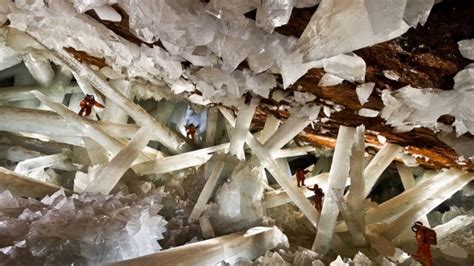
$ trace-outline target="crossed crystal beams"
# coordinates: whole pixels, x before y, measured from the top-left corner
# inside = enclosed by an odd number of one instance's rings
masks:
[[[91,69],[84,65],[63,49],[52,50],[43,43],[27,33],[30,37],[38,42],[43,47],[50,52],[51,57],[55,57],[59,61],[71,69],[71,71],[92,85],[93,87],[104,95],[112,102],[119,107],[135,120],[138,125],[146,127],[147,126],[152,126],[154,134],[159,142],[171,151],[175,153],[181,153],[190,150],[190,147],[183,138],[155,119],[140,106],[135,104],[121,92],[114,88],[107,82],[101,78]]]

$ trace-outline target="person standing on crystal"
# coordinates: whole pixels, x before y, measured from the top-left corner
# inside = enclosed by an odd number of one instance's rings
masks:
[[[314,184],[313,188],[309,188],[309,187],[307,188],[315,193],[315,200],[314,198],[315,207],[319,213],[322,209],[322,202],[324,195],[324,193],[320,187],[316,184]]]
[[[191,138],[194,143],[195,141],[195,137],[198,127],[199,129],[199,124],[196,128],[193,123],[191,123],[185,126],[186,132],[186,136],[187,138]]]
[[[416,238],[418,249],[416,255],[411,255],[414,259],[420,262],[425,266],[431,266],[433,265],[431,253],[430,249],[430,245],[437,245],[436,233],[435,231],[424,226],[423,226],[422,222],[416,221],[412,227],[412,231],[416,233]]]
[[[305,174],[306,174],[310,171],[304,170],[299,168],[299,169],[296,170],[296,175],[297,185],[298,187],[305,186],[304,182],[305,180]]]
[[[100,108],[104,108],[104,105],[100,104],[101,103],[96,102],[94,96],[92,95],[87,94],[84,99],[80,102],[80,106],[81,108],[78,114],[81,116],[89,116],[92,110],[92,107],[95,106]]]

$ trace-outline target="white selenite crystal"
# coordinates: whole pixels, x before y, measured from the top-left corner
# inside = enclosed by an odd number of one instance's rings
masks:
[[[410,0],[406,2],[405,11],[403,17],[404,21],[409,25],[416,28],[418,24],[423,26],[426,22],[434,4],[434,0]]]
[[[342,83],[344,79],[330,73],[325,73],[318,83],[318,86],[334,86]]]
[[[403,20],[404,11],[407,0],[398,1],[390,0],[376,1],[378,0],[356,0],[351,2],[327,1],[322,1],[317,10],[312,17],[298,42],[298,46],[305,54],[305,59],[310,60],[316,60],[329,57],[348,52],[392,39],[399,36],[407,31],[409,27]]]
[[[43,197],[48,194],[52,194],[61,188],[53,184],[41,181],[9,170],[2,167],[0,167],[0,191],[9,190],[14,196],[21,197],[33,197],[38,198]]]
[[[120,22],[122,19],[121,15],[112,7],[107,5],[105,5],[103,6],[94,8],[94,10],[100,19],[108,21],[116,22]]]
[[[296,51],[287,55],[280,59],[279,65],[281,73],[283,80],[283,88],[286,89],[295,82],[301,77],[306,74],[309,69],[322,67],[322,61],[314,61],[304,62],[303,57],[304,55],[300,51]]]
[[[363,105],[367,102],[369,97],[372,93],[373,90],[375,86],[375,83],[371,82],[367,83],[361,84],[356,87],[356,91],[358,99],[361,105]]]
[[[19,214],[9,217],[10,221],[15,222],[6,224],[7,238],[15,237],[17,243],[24,241],[28,242],[27,248],[13,243],[7,248],[14,252],[0,251],[3,258],[15,260],[15,253],[22,252],[22,261],[28,264],[44,264],[48,263],[59,264],[71,264],[84,263],[92,265],[98,265],[107,264],[118,260],[127,259],[150,254],[161,249],[157,242],[165,231],[166,221],[157,213],[160,209],[161,196],[156,193],[144,198],[140,198],[120,195],[108,196],[97,194],[90,194],[66,196],[62,189],[52,195],[44,197],[41,202],[32,198],[25,200],[18,198],[19,203],[17,207]],[[0,206],[2,213],[9,206]],[[0,197],[4,203],[5,199],[3,192]],[[23,229],[18,230],[19,226]]]
[[[449,131],[452,128],[444,126],[437,121],[439,117],[446,114],[450,114],[456,118],[453,125],[456,129],[458,136],[468,132],[474,133],[474,123],[472,119],[474,112],[470,106],[469,102],[473,101],[473,94],[469,92],[474,88],[474,82],[472,82],[474,74],[474,68],[468,66],[457,74],[454,79],[455,83],[454,90],[446,91],[431,89],[417,89],[410,86],[406,86],[392,93],[386,89],[382,93],[382,99],[385,106],[381,113],[381,117],[388,121],[386,122],[395,127],[399,131],[408,131],[416,127],[427,127],[432,129]]]
[[[360,116],[367,117],[377,117],[379,113],[379,111],[371,109],[366,108],[362,108],[358,111],[358,115]]]
[[[383,73],[386,78],[391,80],[398,81],[399,79],[399,75],[395,72],[392,70],[384,70]]]
[[[214,164],[210,175],[206,182],[202,191],[189,217],[190,220],[194,220],[198,219],[205,207],[208,201],[212,194],[224,168],[224,162],[221,160]]]
[[[101,166],[92,173],[90,173],[90,182],[85,189],[86,192],[109,194],[124,174],[139,155],[148,143],[153,133],[151,127],[142,127],[124,148],[119,151],[106,165]]]
[[[310,102],[316,99],[316,96],[310,93],[306,92],[301,92],[295,91],[294,94],[294,100],[299,103],[302,104],[306,104],[304,103]]]
[[[433,177],[427,179],[420,182],[414,187],[405,191],[401,194],[381,204],[375,208],[368,210],[366,217],[366,224],[379,223],[389,220],[393,220],[394,217],[398,217],[419,202],[423,202],[428,198],[435,196],[438,190],[444,187],[446,190],[447,183],[457,180],[464,174],[461,170],[452,169],[440,173]],[[338,232],[344,227],[338,225]],[[450,191],[453,188],[449,188]]]
[[[227,152],[229,147],[229,143],[225,143],[218,145],[214,146],[193,151],[180,154],[157,159],[136,164],[132,166],[132,170],[139,176],[150,174],[159,174],[171,172],[204,164],[206,162],[212,157],[212,153],[219,151],[223,152]]]
[[[271,33],[275,27],[279,27],[288,23],[294,4],[294,0],[262,0],[262,4],[257,8],[256,19],[256,25],[266,31]]]
[[[49,107],[60,114],[66,121],[72,123],[82,131],[100,144],[111,153],[115,154],[121,150],[124,145],[118,140],[110,136],[102,130],[94,125],[88,119],[81,117],[75,113],[74,113],[62,105],[52,101],[42,93],[38,91],[31,92],[39,99]]]
[[[306,216],[314,226],[317,226],[317,213],[314,207],[296,187],[290,181],[284,171],[273,157],[270,147],[274,151],[279,149],[287,143],[282,140],[287,138],[291,139],[299,132],[293,129],[289,130],[290,126],[285,127],[282,131],[281,127],[265,144],[265,146],[261,145],[248,131],[246,142],[258,159],[284,189],[299,208]],[[225,108],[218,108],[231,125],[235,127],[235,120],[232,114],[230,114]],[[297,123],[302,124],[299,119],[295,119],[293,123]],[[293,133],[293,135],[283,135],[287,132]]]
[[[77,10],[77,11],[82,13],[88,10],[107,5],[109,5],[113,4],[117,2],[117,0],[73,0],[74,6]]]
[[[183,264],[186,265],[194,265],[197,261],[201,264],[206,265],[215,265],[223,261],[233,265],[240,260],[245,259],[254,259],[264,254],[269,250],[287,247],[289,246],[287,237],[276,227],[254,227],[246,231],[230,234],[207,240],[189,244],[182,247],[177,247],[152,254],[152,255],[124,261],[116,262],[115,265],[152,264],[158,261],[165,261],[171,265]]]
[[[363,125],[356,128],[354,136],[354,144],[352,148],[350,162],[350,170],[349,174],[351,181],[351,185],[347,197],[347,209],[349,217],[352,221],[353,226],[346,222],[348,224],[349,230],[353,238],[353,243],[360,246],[365,243],[364,235],[365,231],[365,221],[364,208],[363,204],[365,199],[364,194],[364,177],[363,172],[364,166],[365,142],[365,129]]]
[[[180,137],[163,124],[156,120],[139,105],[135,104],[121,93],[112,87],[105,81],[98,76],[90,69],[83,65],[72,56],[63,50],[59,50],[53,54],[74,71],[82,74],[84,79],[88,80],[94,87],[105,95],[129,114],[137,123],[143,126],[153,125],[155,135],[163,145],[176,152],[181,151],[185,151],[189,149],[188,144]]]
[[[335,148],[334,157],[329,174],[329,182],[327,190],[325,192],[325,196],[319,221],[318,229],[312,249],[321,254],[326,254],[330,249],[337,217],[339,213],[339,209],[336,203],[338,201],[342,198],[347,178],[349,174],[351,150],[354,140],[355,129],[342,126],[340,126]]]
[[[350,82],[356,82],[354,81],[362,82],[365,80],[366,66],[365,61],[360,57],[355,54],[339,54],[339,55],[328,58],[322,60],[325,72],[332,74]]]
[[[402,147],[394,144],[386,143],[382,147],[377,153],[375,157],[369,163],[364,170],[364,178],[365,182],[364,197],[367,197],[370,192],[382,173],[390,164],[401,151]]]
[[[314,6],[320,3],[320,0],[296,0],[295,7],[300,8],[305,8]]]
[[[447,243],[443,245],[440,245],[440,248],[439,246],[441,252],[446,255],[457,258],[461,258],[465,259],[468,258],[469,255],[466,250],[462,248],[458,245],[455,243]]]
[[[432,191],[433,193],[432,197],[428,198],[423,202],[418,202],[411,208],[392,222],[385,228],[384,235],[387,239],[392,240],[401,233],[404,229],[407,230],[412,226],[414,222],[431,211],[437,206],[444,201],[449,198],[456,192],[461,189],[470,182],[474,179],[474,175],[471,173],[461,173],[456,176],[448,181],[444,186]]]
[[[199,224],[204,238],[206,239],[215,237],[215,233],[213,229],[212,225],[209,220],[209,218],[205,215],[204,215],[199,218]]]
[[[245,139],[254,115],[257,106],[258,106],[259,102],[258,98],[253,98],[249,104],[243,103],[240,108],[236,121],[236,126],[234,132],[230,141],[229,153],[234,155],[241,160],[245,159],[244,148]]]
[[[468,59],[473,60],[474,60],[474,39],[465,39],[467,40],[462,40],[458,42],[459,50],[462,56]]]

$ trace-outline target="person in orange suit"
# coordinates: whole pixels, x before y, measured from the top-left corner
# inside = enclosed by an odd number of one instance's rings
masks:
[[[78,114],[81,116],[89,116],[92,110],[92,107],[95,106],[100,108],[104,108],[105,107],[101,104],[95,101],[95,99],[93,95],[86,95],[84,99],[80,102],[80,106],[81,108]]]
[[[431,252],[430,245],[436,245],[437,243],[436,236],[436,232],[433,230],[424,226],[421,222],[417,221],[412,227],[412,231],[416,233],[416,238],[418,249],[416,255],[411,256],[425,266],[431,266],[433,265]]]
[[[324,193],[320,187],[316,184],[312,187],[314,188],[309,188],[309,187],[307,188],[315,193],[314,204],[315,202],[315,207],[319,213],[322,209],[322,202],[324,195]]]
[[[185,126],[186,132],[186,136],[187,138],[191,138],[194,143],[195,141],[195,137],[197,130],[199,127],[200,126],[195,127],[193,123],[191,123]]]
[[[298,187],[305,186],[304,182],[305,180],[305,173],[306,175],[309,171],[301,169],[297,169],[296,171],[296,175],[297,185]]]

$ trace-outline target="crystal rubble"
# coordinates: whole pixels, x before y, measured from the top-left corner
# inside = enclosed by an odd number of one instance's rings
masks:
[[[324,199],[315,240],[312,249],[321,254],[325,254],[330,250],[333,233],[339,211],[339,209],[336,203],[343,196],[346,180],[349,174],[351,149],[354,142],[355,129],[340,126],[336,146],[329,176],[328,186],[325,192],[325,199]]]
[[[294,0],[278,0],[280,1],[263,0],[261,6],[257,7],[256,18],[256,25],[263,29],[267,32],[271,33],[275,27],[278,27],[287,24],[290,18],[291,12],[294,4]]]
[[[6,190],[0,196],[3,202],[7,201],[15,204],[16,212],[7,212],[9,206],[2,204],[0,212],[4,213],[3,219],[7,219],[8,232],[6,238],[11,240],[0,252],[3,256],[2,261],[8,263],[21,262],[25,264],[73,264],[78,263],[90,265],[96,265],[152,253],[160,250],[157,240],[162,238],[162,234],[165,230],[166,221],[157,213],[160,209],[161,195],[156,193],[140,199],[133,195],[125,196],[121,195],[107,196],[99,194],[90,194],[66,196],[63,191],[59,191],[38,201],[32,198],[26,199],[18,199],[11,196]]]
[[[166,265],[174,265],[178,264],[193,265],[198,261],[204,265],[215,265],[222,261],[233,264],[240,258],[254,259],[271,249],[288,247],[288,241],[285,235],[276,227],[255,227],[242,232],[235,233],[170,249],[166,250],[146,256],[114,263],[110,265],[137,265],[152,264],[158,261]]]

